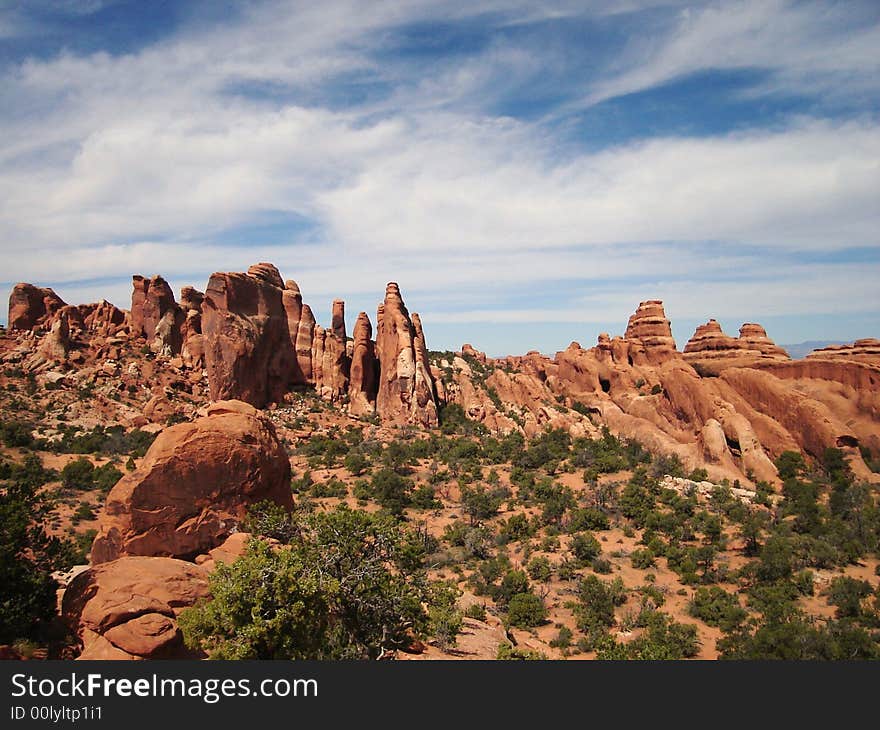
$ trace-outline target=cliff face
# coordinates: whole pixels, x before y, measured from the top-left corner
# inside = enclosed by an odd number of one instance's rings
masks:
[[[332,301],[328,328],[318,325],[296,282],[282,279],[274,265],[260,262],[245,272],[213,273],[204,293],[186,286],[178,303],[163,277],[134,276],[131,312],[122,311],[107,302],[69,307],[50,290],[20,283],[10,298],[10,322],[22,343],[15,360],[32,373],[92,367],[110,373],[123,346],[153,354],[128,374],[128,387],[151,387],[155,393],[150,412],[162,415],[167,403],[159,385],[164,367],[171,367],[195,396],[206,387],[212,400],[240,399],[260,408],[289,399],[293,390],[309,388],[353,417],[377,416],[388,425],[438,426],[444,405],[458,403],[469,418],[500,434],[518,431],[530,438],[548,428],[562,428],[577,436],[598,436],[603,425],[619,436],[636,439],[655,452],[677,454],[688,468],[705,467],[713,479],[776,480],[773,459],[785,450],[799,450],[818,458],[829,445],[846,449],[856,475],[877,482],[861,458],[860,446],[880,453],[880,341],[868,339],[815,351],[803,360],[791,360],[756,323],[744,323],[737,337],[727,336],[715,319],[699,326],[682,353],[677,351],[662,301],[643,301],[630,318],[623,336],[600,335],[594,347],[586,349],[576,342],[551,358],[536,352],[494,360],[468,344],[458,354],[429,354],[420,316],[409,313],[396,283],[389,283],[378,309],[375,331],[366,312],[359,313],[349,339],[343,300]]]

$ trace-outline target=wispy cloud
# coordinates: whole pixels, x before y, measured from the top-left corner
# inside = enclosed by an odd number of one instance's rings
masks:
[[[880,132],[876,101],[880,25],[871,4],[752,2],[710,4],[684,9],[676,2],[584,3],[464,3],[331,1],[322,3],[259,2],[242,6],[234,22],[199,22],[198,5],[174,32],[137,50],[22,54],[0,69],[0,249],[4,259],[2,279],[53,282],[71,299],[108,296],[125,305],[129,273],[163,273],[174,281],[201,284],[212,269],[238,269],[255,260],[273,260],[317,297],[350,296],[367,310],[390,278],[422,298],[429,323],[609,321],[629,312],[641,298],[661,296],[685,317],[868,311],[880,309],[873,287],[876,265],[849,266],[850,252],[879,246]],[[812,95],[821,106],[829,94],[848,98],[846,113],[801,109],[769,127],[743,125],[689,138],[670,128],[615,143],[578,137],[565,117],[709,69],[762,69],[757,85],[732,92],[765,106],[777,96]],[[248,230],[268,216],[305,223],[278,228],[270,239],[248,240]],[[832,260],[792,267],[799,252],[833,251]],[[574,25],[597,36],[580,43],[566,29]],[[768,265],[787,266],[768,282]],[[422,48],[410,38],[426,38],[435,46]],[[683,113],[699,114],[699,97]]]

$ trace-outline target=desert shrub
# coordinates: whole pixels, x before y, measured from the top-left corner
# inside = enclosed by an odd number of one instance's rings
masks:
[[[263,540],[251,540],[244,556],[229,565],[221,564],[210,578],[212,599],[182,612],[179,621],[188,646],[206,651],[215,659],[356,659],[377,658],[387,651],[402,647],[428,628],[429,616],[422,603],[431,603],[431,596],[419,572],[412,572],[400,563],[398,552],[404,536],[402,529],[392,518],[343,508],[297,516],[298,533],[289,547],[274,549]]]
[[[566,649],[572,645],[573,633],[567,626],[561,626],[555,638],[550,641],[550,646],[555,648]]]
[[[574,612],[578,628],[585,632],[591,632],[598,628],[606,629],[614,624],[614,608],[625,600],[625,595],[622,590],[622,583],[605,583],[593,575],[588,575],[579,582],[577,590],[578,601],[574,606]]]
[[[847,576],[838,576],[832,580],[826,592],[829,604],[836,606],[835,614],[838,619],[845,618],[858,618],[863,614],[862,600],[871,594],[873,589],[868,581],[860,580]]]
[[[609,642],[599,649],[596,658],[603,659],[650,660],[678,660],[695,656],[700,649],[695,625],[677,623],[665,614],[658,611],[652,613],[652,618],[646,632],[627,644]]]
[[[704,468],[695,468],[687,477],[689,480],[699,482],[708,480],[708,471]]]
[[[436,497],[435,488],[428,484],[422,484],[412,491],[410,499],[411,505],[418,509],[430,510],[441,508],[442,504]]]
[[[94,469],[93,476],[93,485],[103,493],[107,494],[123,476],[122,472],[114,466],[111,462],[107,463]]]
[[[430,586],[430,607],[428,612],[429,632],[434,637],[439,648],[444,651],[456,645],[457,637],[461,630],[463,621],[462,614],[456,607],[456,601],[462,593],[453,582],[436,582]]]
[[[465,610],[464,614],[466,617],[485,622],[487,617],[485,606],[480,603],[473,603]]]
[[[612,564],[606,559],[601,557],[597,557],[590,562],[590,566],[593,571],[599,574],[609,574],[613,571]]]
[[[362,476],[370,467],[370,462],[364,454],[360,451],[350,451],[345,457],[343,464],[346,469],[354,476]]]
[[[601,543],[591,533],[583,532],[574,535],[571,540],[570,547],[572,553],[577,561],[582,565],[586,565],[599,556],[602,552]]]
[[[528,577],[525,572],[518,570],[509,570],[502,579],[499,586],[495,589],[493,597],[497,604],[505,609],[514,595],[531,592],[531,588]]]
[[[38,490],[42,483],[32,474],[30,480],[9,482],[0,492],[0,643],[11,643],[18,639],[31,638],[47,625],[55,613],[57,584],[51,576],[52,571],[69,567],[77,557],[75,544],[47,535],[43,526],[49,514],[50,505]]]
[[[653,567],[656,563],[654,553],[649,549],[636,549],[631,553],[630,558],[632,566],[639,569],[647,569]]]
[[[548,558],[544,556],[536,556],[530,560],[527,566],[527,571],[531,579],[543,582],[550,580],[552,573],[552,567]]]
[[[315,482],[311,485],[310,492],[311,496],[315,498],[345,498],[348,494],[348,489],[345,483],[334,476],[325,481],[319,482]]]
[[[247,511],[247,515],[243,523],[244,531],[260,537],[274,539],[286,544],[292,541],[298,534],[299,528],[289,512],[282,506],[269,500],[264,500],[250,506]]]
[[[12,448],[23,448],[32,447],[34,440],[31,431],[33,427],[29,424],[21,421],[13,420],[8,420],[4,418],[0,423],[0,440],[6,446]]]
[[[689,614],[709,625],[721,628],[726,631],[732,630],[746,619],[747,613],[740,605],[737,597],[716,586],[698,588],[688,606]]]
[[[508,489],[496,487],[489,490],[480,484],[472,488],[463,488],[461,492],[462,507],[473,524],[486,520],[496,515],[500,506],[509,493]]]
[[[520,628],[530,628],[542,624],[546,619],[547,612],[542,599],[533,593],[518,593],[511,597],[508,607],[508,621],[510,625]]]
[[[394,515],[400,515],[409,504],[411,483],[392,469],[386,467],[375,473],[370,481],[370,491],[377,503]]]
[[[525,660],[529,661],[538,660],[544,660],[547,658],[543,653],[532,650],[528,650],[513,646],[507,643],[500,643],[496,657],[497,660]]]
[[[600,531],[608,529],[610,525],[608,517],[605,513],[598,509],[594,508],[578,508],[570,511],[565,527],[571,533],[587,530],[596,530]]]
[[[65,465],[61,471],[61,478],[63,486],[69,489],[88,490],[94,487],[94,476],[95,468],[91,460],[85,457],[80,457]]]
[[[76,521],[86,520],[86,521],[95,519],[95,514],[92,505],[86,501],[82,501],[77,506],[76,510],[74,511],[73,518]]]

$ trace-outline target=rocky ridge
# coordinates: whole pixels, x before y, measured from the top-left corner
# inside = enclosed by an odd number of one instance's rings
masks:
[[[258,408],[284,406],[298,390],[309,389],[353,418],[377,417],[385,425],[437,426],[447,405],[460,404],[468,418],[497,433],[519,431],[529,438],[548,428],[562,428],[577,436],[597,436],[604,426],[615,434],[640,441],[653,451],[678,455],[689,468],[705,467],[713,479],[737,479],[746,485],[778,479],[772,461],[784,450],[799,450],[816,459],[828,445],[845,449],[858,476],[875,481],[859,450],[880,451],[880,342],[869,339],[816,351],[803,360],[791,360],[759,324],[745,323],[736,337],[727,336],[714,319],[699,327],[682,352],[678,351],[661,301],[651,299],[638,305],[621,337],[601,333],[595,346],[587,349],[576,342],[552,357],[535,352],[493,360],[469,344],[458,353],[430,353],[419,315],[409,313],[396,283],[389,283],[373,326],[366,312],[359,313],[349,337],[343,300],[333,300],[329,328],[318,325],[295,280],[284,280],[274,265],[260,262],[245,272],[214,273],[203,293],[185,286],[178,303],[163,277],[134,276],[131,311],[123,311],[106,302],[70,308],[52,290],[18,284],[10,297],[10,324],[17,344],[3,359],[56,382],[88,372],[91,378],[118,377],[123,388],[149,390],[150,398],[138,420],[163,422],[173,415],[174,388],[190,393],[194,401],[238,399]],[[122,365],[119,359],[138,346],[154,359]]]

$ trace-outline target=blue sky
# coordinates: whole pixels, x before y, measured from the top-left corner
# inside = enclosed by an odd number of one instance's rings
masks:
[[[595,2],[259,1],[0,0],[0,291],[22,280],[53,287],[71,304],[106,298],[128,307],[131,273],[162,274],[174,285],[204,285],[212,270],[241,270],[256,261],[271,261],[298,284],[320,320],[327,323],[332,298],[346,299],[350,327],[359,309],[373,317],[387,281],[398,281],[410,309],[421,313],[431,349],[454,349],[466,341],[497,355],[536,349],[551,353],[575,340],[590,347],[601,330],[619,335],[640,300],[663,298],[680,347],[698,324],[713,316],[733,335],[743,321],[760,321],[780,343],[880,336],[880,7],[877,2]]]

